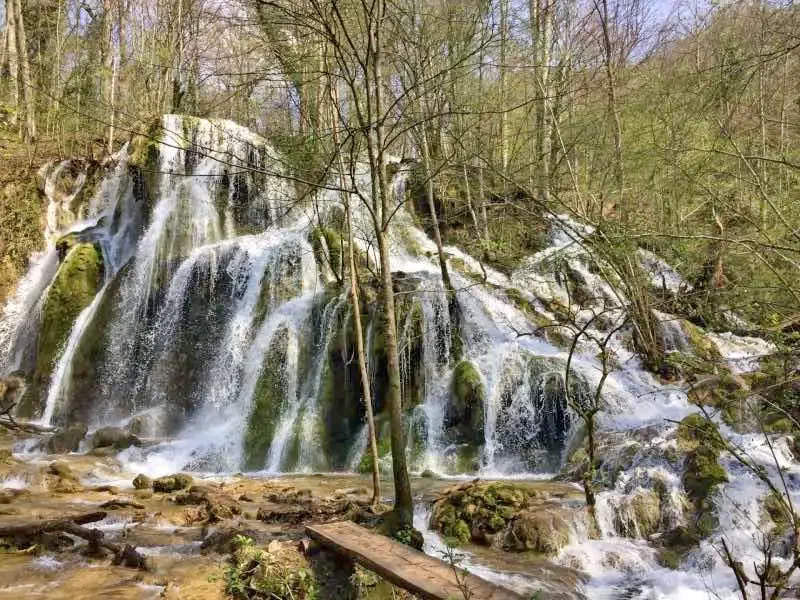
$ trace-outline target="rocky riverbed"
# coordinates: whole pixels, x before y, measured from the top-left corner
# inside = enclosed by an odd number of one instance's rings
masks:
[[[120,546],[130,545],[145,559],[143,570],[114,564],[112,553],[91,554],[86,540],[61,532],[0,538],[0,598],[131,598],[210,599],[260,597],[255,590],[276,573],[283,573],[299,597],[323,596],[394,597],[407,594],[365,571],[341,567],[335,558],[315,548],[304,535],[305,524],[350,518],[369,527],[379,526],[381,514],[389,505],[370,506],[371,494],[366,476],[336,474],[265,476],[237,474],[225,477],[181,474],[152,479],[125,469],[112,447],[80,454],[15,453],[11,451],[31,444],[4,434],[0,446],[0,526],[31,524],[101,511],[106,517],[82,526],[102,532],[104,540]],[[439,537],[433,529],[442,530],[439,507],[454,501],[465,489],[489,491],[526,499],[518,508],[530,512],[536,505],[567,515],[579,505],[579,494],[574,486],[543,481],[511,486],[504,484],[474,484],[425,477],[413,480],[421,512],[433,510],[432,529],[424,522],[427,551],[439,555],[447,546],[442,540],[458,545],[454,560],[481,574],[507,577],[506,584],[521,590],[538,589],[541,597],[579,597],[580,577],[576,571],[550,563],[546,552],[506,553],[501,544],[461,538],[448,529]],[[543,529],[536,534],[543,548],[559,542],[564,531]],[[385,484],[386,500],[391,499],[391,482]],[[569,516],[556,521],[567,524]]]

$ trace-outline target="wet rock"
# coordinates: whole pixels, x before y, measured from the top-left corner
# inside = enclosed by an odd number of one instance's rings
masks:
[[[64,479],[76,480],[76,477],[67,463],[61,460],[50,463],[47,469],[48,474],[57,476]]]
[[[556,554],[569,543],[569,524],[556,508],[550,509],[538,509],[534,511],[526,511],[517,516],[510,525],[503,542],[503,548],[520,551],[530,550],[551,556]]]
[[[451,395],[453,400],[448,405],[445,415],[445,428],[450,431],[453,441],[460,443],[482,443],[484,432],[483,417],[484,413],[485,389],[480,373],[472,362],[464,360],[456,365],[453,374]]]
[[[140,445],[140,441],[137,436],[124,429],[116,427],[107,427],[96,430],[91,439],[91,446],[93,449],[111,447],[117,450],[123,450],[131,446],[136,446]]]
[[[134,479],[132,483],[134,488],[138,490],[149,489],[153,487],[153,482],[151,478],[144,474],[139,473]]]
[[[214,522],[230,519],[241,513],[241,509],[237,501],[229,495],[219,490],[203,486],[193,486],[185,493],[175,497],[176,504],[183,505],[199,505],[204,506],[207,513],[207,520]]]
[[[52,492],[68,494],[81,492],[85,490],[80,483],[74,479],[59,477],[55,482],[48,486],[48,487]]]
[[[548,555],[555,554],[569,542],[570,506],[553,500],[554,494],[544,496],[523,487],[505,483],[472,483],[451,488],[433,506],[430,526],[446,536],[461,543],[471,542],[499,547],[511,551],[533,551]]]
[[[4,505],[12,503],[17,498],[29,495],[29,491],[22,489],[0,489],[0,505]]]
[[[658,532],[662,517],[661,500],[656,492],[649,490],[641,490],[631,496],[624,499],[615,509],[614,528],[621,536],[632,538],[646,538]]]
[[[128,432],[135,436],[142,437],[148,437],[154,435],[155,425],[155,420],[151,414],[143,414],[132,417],[125,428]]]
[[[160,493],[169,493],[189,488],[193,482],[193,478],[189,475],[181,473],[158,478],[153,481],[153,491]]]
[[[135,490],[134,495],[137,499],[147,499],[152,498],[154,494],[152,489],[148,488],[143,489],[139,489]]]
[[[105,458],[112,457],[116,455],[119,451],[115,447],[111,446],[96,448],[89,451],[88,454],[93,456]]]
[[[85,424],[75,424],[53,434],[46,442],[46,449],[48,453],[55,454],[64,454],[77,451],[87,432],[87,428]]]

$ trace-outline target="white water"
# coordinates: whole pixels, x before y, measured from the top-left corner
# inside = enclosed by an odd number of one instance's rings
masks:
[[[264,140],[227,121],[189,121],[169,115],[163,121],[167,134],[159,155],[157,197],[150,199],[148,223],[142,221],[123,156],[79,221],[65,226],[62,217],[50,219],[49,236],[56,238],[52,224],[87,233],[103,247],[107,284],[76,320],[58,364],[43,409],[43,423],[65,417],[74,395],[73,359],[101,305],[115,287],[105,359],[95,367],[103,374],[92,406],[93,426],[127,423],[133,415],[150,418],[153,436],[168,435],[175,439],[146,450],[133,448],[120,455],[129,469],[159,476],[186,468],[231,472],[241,469],[244,439],[259,380],[267,369],[279,369],[284,388],[279,418],[263,463],[267,472],[330,470],[322,445],[320,390],[333,337],[347,308],[345,296],[325,291],[328,276],[317,267],[307,236],[313,221],[311,208],[295,205],[291,187],[280,176],[282,162]],[[512,478],[544,477],[561,466],[575,435],[575,417],[564,404],[563,377],[568,349],[554,342],[511,302],[506,290],[513,287],[545,317],[555,319],[556,304],[574,311],[576,323],[584,324],[604,310],[611,325],[593,321],[589,333],[602,336],[614,323],[624,298],[597,273],[581,243],[593,230],[562,215],[553,218],[552,242],[508,277],[487,268],[489,286],[476,285],[469,275],[484,272],[475,259],[452,247],[446,250],[463,320],[461,334],[466,358],[477,368],[486,391],[482,440],[477,457],[479,475]],[[617,360],[604,388],[604,410],[599,416],[601,431],[619,439],[609,452],[621,461],[632,440],[640,445],[611,488],[598,495],[601,538],[592,541],[578,528],[557,561],[583,569],[591,576],[586,592],[592,598],[706,598],[711,588],[730,598],[732,578],[708,546],[687,557],[680,572],[659,567],[654,547],[645,540],[620,537],[618,522],[641,534],[630,512],[630,498],[662,480],[667,485],[669,501],[663,513],[671,526],[681,522],[680,469],[665,458],[675,442],[672,423],[694,410],[680,389],[668,387],[640,367],[623,330],[610,341]],[[424,433],[424,449],[413,468],[458,474],[460,445],[445,425],[452,383],[451,328],[433,243],[404,207],[399,207],[390,228],[392,270],[402,272],[422,315],[422,340],[413,340],[411,318],[399,324],[404,349],[421,343],[423,400],[412,418]],[[4,310],[0,326],[2,368],[7,372],[20,367],[38,325],[36,315],[58,263],[53,248],[35,261]],[[726,457],[731,482],[719,491],[720,533],[730,537],[743,556],[749,556],[763,489]],[[762,340],[720,334],[711,336],[735,372],[753,371],[772,347]],[[573,358],[574,383],[592,391],[601,376],[596,346],[583,340]],[[358,202],[352,211],[357,245],[377,262],[369,214]],[[644,263],[668,290],[686,285],[659,257],[641,254]],[[684,333],[671,316],[659,315],[671,350],[688,351]],[[363,425],[352,439],[345,465],[354,469],[367,445]],[[766,466],[772,463],[762,439],[742,435],[740,442]],[[464,558],[476,573],[518,586],[526,582],[473,563]],[[339,208],[339,194],[321,193],[318,199],[322,214]],[[266,357],[285,334],[284,364],[266,364]],[[790,473],[798,467],[783,444],[779,458]],[[367,195],[369,174],[359,166],[355,183]],[[172,364],[187,365],[187,356],[199,366],[192,372],[172,372]],[[376,323],[368,322],[367,347],[374,347]],[[437,539],[426,531],[428,550],[438,552]],[[265,173],[247,173],[236,185],[231,181],[245,168]],[[405,173],[396,177],[396,193],[403,193]],[[404,375],[414,368],[405,354]],[[374,382],[377,365],[369,365]]]

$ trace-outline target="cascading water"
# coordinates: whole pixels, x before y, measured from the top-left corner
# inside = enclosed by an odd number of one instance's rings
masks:
[[[120,455],[130,468],[158,476],[183,469],[224,472],[241,470],[277,472],[357,469],[363,467],[367,441],[347,295],[337,283],[343,243],[316,228],[319,214],[327,223],[342,218],[339,193],[319,192],[313,207],[297,202],[278,153],[264,140],[233,123],[164,116],[162,143],[134,151],[122,150],[89,202],[75,206],[84,179],[75,176],[72,187],[55,182],[72,168],[67,164],[50,166],[44,173],[49,202],[46,250],[34,260],[0,319],[0,370],[35,370],[39,319],[60,264],[69,262],[55,247],[68,233],[100,248],[104,264],[102,284],[75,317],[51,371],[40,383],[38,413],[44,423],[135,426],[140,436],[165,439],[145,449],[133,448]],[[398,327],[410,460],[413,470],[502,477],[544,477],[561,469],[580,437],[580,420],[567,401],[588,402],[602,375],[596,344],[583,338],[576,346],[567,390],[565,371],[575,324],[599,339],[615,329],[625,298],[601,276],[581,243],[593,230],[562,215],[552,217],[552,242],[507,277],[453,247],[445,247],[460,318],[457,328],[452,321],[433,242],[417,224],[403,197],[408,172],[401,166],[394,180],[398,204],[389,229],[391,264],[398,292]],[[598,499],[599,539],[588,539],[587,527],[575,526],[571,543],[556,559],[593,575],[587,590],[592,597],[705,598],[703,568],[721,589],[731,587],[730,575],[709,546],[701,546],[682,563],[690,569],[676,580],[675,571],[659,566],[640,507],[659,489],[660,528],[677,527],[686,517],[680,466],[675,460],[675,422],[696,409],[677,386],[666,386],[645,370],[631,348],[629,331],[624,329],[609,341],[615,363],[603,389],[603,409],[597,416],[608,464],[618,465]],[[731,480],[719,492],[720,532],[738,531],[733,540],[739,552],[749,556],[754,528],[742,524],[755,518],[765,491],[726,457]],[[386,435],[382,315],[366,300],[366,342],[379,434]],[[721,334],[710,337],[735,373],[751,371],[772,348],[764,341]],[[352,205],[354,240],[362,258],[378,263],[371,217],[360,201]],[[671,267],[644,251],[638,256],[655,287],[672,292],[689,287]],[[691,343],[680,321],[658,313],[667,352],[691,353]],[[766,466],[771,458],[758,436],[730,433]],[[368,198],[369,172],[356,164],[356,184]],[[798,468],[787,448],[779,444],[782,467],[793,473]]]

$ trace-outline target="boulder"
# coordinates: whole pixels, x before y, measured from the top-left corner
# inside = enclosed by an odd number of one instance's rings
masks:
[[[571,505],[553,500],[562,492],[551,491],[546,495],[530,488],[506,483],[474,483],[458,486],[447,491],[444,496],[434,503],[430,526],[453,540],[462,543],[471,542],[498,547],[510,551],[532,551],[547,555],[554,555],[569,542],[569,524],[573,518]]]
[[[116,427],[107,427],[96,430],[91,439],[91,445],[93,449],[100,448],[111,447],[117,450],[123,450],[131,446],[136,446],[140,445],[140,441],[137,436],[124,429]]]
[[[153,487],[153,483],[152,479],[145,475],[140,473],[134,478],[132,483],[134,488],[138,490],[145,489],[149,489]]]
[[[153,481],[153,491],[160,493],[169,493],[189,488],[193,483],[193,478],[189,475],[181,473],[177,473],[172,475],[158,478]]]
[[[530,550],[550,556],[557,554],[569,541],[569,525],[557,509],[543,509],[525,511],[517,516],[510,525],[503,542],[504,549],[522,551]]]
[[[219,490],[203,486],[192,486],[183,494],[176,496],[175,500],[176,504],[185,505],[201,505],[205,506],[209,521],[214,522],[230,519],[242,512],[239,503],[231,496]]]
[[[445,428],[450,431],[453,442],[479,444],[483,442],[484,430],[484,414],[485,388],[479,371],[471,361],[463,360],[456,365],[453,374],[451,389],[452,400],[448,405],[445,414]]]
[[[77,451],[81,442],[87,434],[87,428],[85,424],[75,424],[53,434],[46,442],[46,449],[49,454],[64,454]]]

